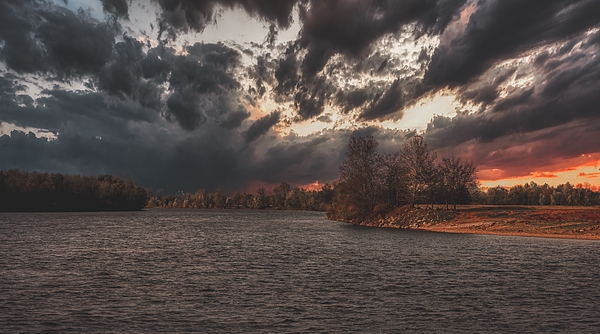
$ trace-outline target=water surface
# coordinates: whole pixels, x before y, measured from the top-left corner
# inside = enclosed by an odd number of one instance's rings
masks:
[[[0,213],[0,332],[32,332],[45,331],[68,332],[324,332],[504,332],[597,332],[600,327],[599,241],[591,241],[446,234],[413,231],[366,228],[325,220],[324,214],[308,212],[151,210],[131,213]]]

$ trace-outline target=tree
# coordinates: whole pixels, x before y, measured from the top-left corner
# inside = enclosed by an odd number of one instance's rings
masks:
[[[267,192],[265,188],[263,187],[259,187],[257,191],[257,202],[258,208],[264,208],[269,206],[269,204]]]
[[[391,209],[399,207],[403,201],[403,196],[406,189],[406,172],[401,163],[398,154],[389,154],[391,155],[386,155],[381,158],[382,168],[382,172],[384,180],[384,191],[387,201],[387,206]]]
[[[377,153],[378,144],[372,136],[350,138],[348,145],[348,149],[346,158],[340,167],[340,180],[338,185],[339,191],[339,199],[342,205],[346,205],[351,212],[361,215],[369,215],[373,213],[377,202],[378,194],[380,188],[377,176],[381,161],[380,157]]]
[[[245,207],[245,203],[244,196],[238,192],[235,192],[235,193],[232,198],[232,204],[233,208],[238,209],[241,207]]]
[[[460,158],[455,158],[452,154],[451,158],[443,158],[440,165],[440,169],[443,181],[443,187],[446,199],[446,209],[448,209],[448,204],[449,200],[452,202],[454,211],[456,209],[456,203],[461,193],[463,193],[470,187],[477,183],[476,176],[476,168],[473,162],[462,165]]]
[[[226,198],[222,193],[220,189],[216,189],[218,190],[214,193],[213,202],[214,200],[214,208],[218,209],[222,209],[225,208],[226,202]]]
[[[412,140],[404,144],[399,155],[400,162],[407,174],[407,185],[409,192],[410,202],[411,208],[425,190],[429,190],[433,203],[433,196],[438,178],[438,172],[435,164],[435,160],[438,155],[434,152],[429,152],[426,143],[421,136],[415,136]]]
[[[282,182],[282,183],[274,188],[273,189],[273,196],[272,194],[273,203],[272,203],[274,208],[283,209],[287,208],[286,207],[286,199],[291,190],[291,186],[287,183],[286,182]]]

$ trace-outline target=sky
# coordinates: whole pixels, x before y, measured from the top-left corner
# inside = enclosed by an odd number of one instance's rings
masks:
[[[253,191],[260,186],[270,187],[284,181],[294,186],[308,187],[334,181],[344,157],[348,139],[352,136],[372,135],[378,140],[380,153],[395,153],[414,135],[421,135],[440,157],[454,155],[478,165],[478,176],[483,187],[508,186],[532,181],[539,184],[582,183],[600,187],[600,0],[101,0],[0,0],[0,169],[16,168],[29,171],[116,175],[133,179],[147,188],[169,192],[198,190]]]

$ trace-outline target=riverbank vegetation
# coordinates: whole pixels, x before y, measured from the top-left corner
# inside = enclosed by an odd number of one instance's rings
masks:
[[[533,182],[506,188],[500,186],[487,189],[480,189],[476,176],[476,166],[471,162],[464,162],[454,156],[438,159],[435,152],[430,152],[422,138],[417,135],[397,152],[389,155],[378,155],[377,142],[371,137],[350,138],[346,159],[340,167],[340,178],[334,189],[334,199],[327,214],[329,218],[372,227],[420,229],[443,232],[472,233],[593,239],[600,239],[600,209],[594,206],[600,204],[600,193],[587,184],[572,185],[568,183],[557,186],[539,185]]]
[[[125,211],[140,210],[145,206],[147,199],[147,191],[132,180],[125,180],[109,175],[87,176],[50,173],[27,172],[12,169],[7,171],[0,171],[0,211]]]
[[[228,197],[218,190],[212,194],[203,189],[199,190],[194,193],[180,193],[176,195],[169,195],[151,194],[147,203],[147,208],[172,208],[195,209],[264,209],[287,210],[326,211],[333,201],[334,189],[332,185],[326,184],[319,190],[307,190],[296,187],[291,187],[287,182],[282,182],[271,190],[261,187],[258,190],[256,194],[242,193],[238,192]]]
[[[465,162],[453,156],[437,159],[437,153],[429,150],[422,137],[416,136],[392,154],[382,155],[377,153],[378,143],[373,137],[354,137],[350,139],[346,158],[340,167],[340,178],[336,186],[333,204],[328,212],[329,218],[350,221],[360,221],[387,214],[402,206],[413,208],[420,203],[432,209],[436,203],[443,203],[446,209],[456,209],[456,205],[470,203],[478,189],[475,165],[471,162]]]

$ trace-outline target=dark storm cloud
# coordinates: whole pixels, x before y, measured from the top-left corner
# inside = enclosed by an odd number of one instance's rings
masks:
[[[301,70],[305,83],[310,84],[312,78],[324,68],[333,55],[341,54],[352,59],[360,59],[368,54],[372,44],[386,34],[397,33],[403,27],[409,24],[413,25],[414,35],[418,36],[427,32],[436,34],[443,31],[450,18],[457,14],[458,9],[464,4],[465,0],[445,1],[430,0],[388,1],[359,1],[336,0],[332,1],[310,1],[310,7],[300,12],[303,25],[301,35],[298,44],[301,48],[306,49],[307,53],[302,62]],[[398,86],[392,86],[386,94],[386,98],[380,102],[373,101],[367,111],[363,112],[361,117],[365,119],[374,119],[397,111],[406,104],[401,98],[396,101],[390,96],[398,92]],[[383,60],[370,70],[379,73],[385,68],[387,61]]]
[[[114,41],[114,37],[118,30],[114,25],[95,21],[86,13],[81,11],[77,14],[63,7],[36,1],[5,1],[0,4],[0,38],[4,43],[0,54],[2,59],[10,69],[20,72],[50,72],[61,78],[73,75],[82,75],[95,73],[107,63],[110,58]]]
[[[143,71],[141,66],[141,62],[145,56],[143,50],[143,45],[132,38],[125,36],[123,41],[117,43],[114,47],[113,56],[110,62],[103,68],[98,77],[98,87],[103,90],[113,95],[120,96],[125,96],[133,98],[136,93]]]
[[[304,120],[318,117],[323,112],[326,101],[330,100],[332,96],[335,92],[335,88],[331,85],[325,76],[318,76],[313,79],[310,84],[301,85],[298,89],[294,98],[295,102],[295,106],[299,117]]]
[[[326,82],[327,88],[323,94],[318,90],[323,87],[323,81],[317,78],[333,55],[340,54],[356,61],[367,55],[370,47],[384,35],[397,33],[404,27],[410,25],[414,31],[415,38],[424,34],[440,34],[467,0],[354,1],[346,0],[324,1],[273,1],[243,0],[203,1],[167,0],[157,1],[161,9],[162,17],[161,34],[166,31],[174,39],[178,33],[189,30],[202,31],[206,25],[216,20],[215,11],[218,5],[227,8],[242,8],[252,15],[256,15],[268,21],[277,23],[281,28],[289,25],[292,10],[295,5],[299,5],[302,30],[298,40],[288,46],[288,50],[279,58],[279,66],[273,71],[277,82],[274,89],[281,101],[293,101],[300,119],[308,119],[319,116],[327,104],[334,104],[342,100],[332,98],[342,89],[336,89],[330,82]],[[401,100],[393,101],[393,96],[401,89],[395,84],[385,93],[379,89],[368,96],[379,99],[370,101],[368,109],[363,114],[363,119],[375,119],[397,111],[407,104],[408,94],[402,94]],[[264,83],[268,81],[260,67],[264,65],[259,58],[258,69],[251,74],[256,83],[256,88],[249,90],[260,98],[267,92]],[[386,70],[389,59],[382,59],[376,64],[369,64],[372,68],[362,70],[381,73]],[[275,25],[271,25],[271,30],[266,39],[273,41]],[[298,55],[303,50],[307,51],[299,60]],[[427,61],[427,57],[423,56],[422,61]]]
[[[420,95],[416,92],[419,90],[419,83],[417,79],[408,76],[407,78],[397,79],[384,91],[375,96],[375,97],[368,106],[364,108],[360,115],[360,119],[367,120],[372,120],[385,118],[392,114],[395,119],[400,119],[404,116],[402,109],[406,106],[414,102],[415,95]]]
[[[227,118],[223,121],[219,125],[224,128],[229,130],[237,128],[241,125],[243,121],[250,117],[251,114],[243,108],[240,109],[240,110],[232,112],[229,113]]]
[[[270,114],[259,119],[255,121],[245,133],[244,136],[246,142],[249,143],[253,142],[261,136],[267,133],[273,126],[279,122],[281,116],[280,112],[274,112]]]
[[[0,122],[7,122],[22,127],[30,127],[44,129],[53,132],[59,132],[66,124],[77,124],[79,129],[91,135],[106,136],[128,137],[128,122],[140,123],[153,122],[157,121],[158,115],[154,110],[143,107],[133,101],[117,99],[102,93],[84,92],[76,92],[55,90],[53,91],[44,91],[44,96],[34,100],[27,95],[14,94],[7,98],[6,94],[2,94],[2,103],[0,103]]]
[[[437,30],[443,31],[444,27],[460,7],[464,4],[465,0],[459,1],[414,0],[400,1],[362,1],[335,0],[331,1],[311,1],[310,8],[303,15],[303,29],[302,33],[303,43],[314,44],[314,48],[321,48],[325,45],[335,51],[356,56],[360,54],[374,42],[385,34],[398,32],[404,24],[415,23],[418,31],[427,30],[438,24]]]
[[[127,18],[128,16],[128,5],[127,0],[99,0],[101,1],[103,6],[103,10],[108,13],[121,17]]]
[[[357,89],[346,92],[341,90],[337,92],[335,97],[336,103],[342,107],[343,112],[346,113],[361,106],[371,98],[369,89],[365,88],[360,88],[362,89]]]
[[[275,66],[275,61],[270,59],[269,60],[270,54],[265,55],[267,56],[256,56],[256,65],[252,66],[248,70],[249,77],[253,79],[255,83],[255,88],[253,87],[249,90],[253,90],[254,94],[259,97],[262,98],[267,91],[266,84],[273,86],[274,81],[275,79],[273,74]]]
[[[256,171],[264,181],[272,184],[281,182],[282,177],[297,179],[301,183],[311,183],[318,179],[334,179],[337,177],[334,163],[342,160],[343,152],[344,151],[343,142],[335,142],[326,137],[320,137],[294,144],[283,142],[267,150],[267,158],[263,162],[256,166]],[[335,147],[336,151],[332,154],[323,148],[332,148]],[[284,176],[278,171],[285,170],[287,175]],[[324,175],[321,173],[329,169],[328,173]]]
[[[239,65],[240,53],[222,44],[208,44],[198,43],[186,47],[187,55],[177,55],[175,49],[159,46],[149,50],[145,53],[140,42],[125,36],[122,41],[115,45],[112,58],[98,74],[97,88],[117,97],[131,99],[138,102],[144,107],[153,108],[160,112],[164,111],[167,119],[178,122],[182,128],[191,131],[202,125],[210,117],[217,119],[224,117],[230,111],[239,109],[239,95],[241,86],[235,78],[235,72]],[[168,95],[166,101],[161,100],[162,95]]]
[[[543,61],[539,61],[539,57],[533,63],[536,75],[530,84],[516,89],[503,99],[497,98],[491,103],[487,111],[474,114],[460,114],[453,118],[436,116],[428,126],[426,137],[434,147],[445,149],[456,147],[457,152],[466,145],[475,144],[476,149],[475,158],[480,164],[510,170],[511,176],[527,175],[526,170],[542,170],[551,166],[562,158],[573,158],[583,154],[600,151],[600,142],[592,139],[600,121],[598,107],[600,100],[600,58],[596,56],[600,51],[600,47],[596,44],[588,42],[596,36],[583,34],[563,43],[569,51],[559,48],[552,52],[544,53]],[[525,149],[511,149],[511,147],[521,147]],[[502,152],[493,154],[489,152]]]
[[[167,34],[169,38],[175,39],[180,32],[186,32],[190,30],[199,32],[203,31],[206,26],[216,21],[218,17],[219,6],[227,8],[242,8],[251,15],[261,18],[270,22],[274,22],[283,27],[288,27],[291,21],[292,11],[297,2],[304,0],[154,0],[160,7],[162,11],[161,16],[159,39],[163,34]]]
[[[175,90],[174,98],[186,96],[177,104],[167,104],[169,113],[175,116],[184,129],[193,130],[200,125],[205,114],[210,113],[214,119],[234,109],[239,109],[236,99],[241,87],[231,71],[239,64],[239,53],[221,44],[205,44],[197,43],[187,48],[189,56],[175,56],[169,80],[170,87]]]
[[[529,1],[509,0],[477,1],[477,8],[461,36],[448,41],[442,35],[442,43],[435,52],[424,81],[425,85],[437,87],[446,86],[454,87],[467,83],[480,75],[498,61],[516,56],[535,47],[555,42],[585,31],[600,23],[600,2],[593,0],[568,1],[564,0],[533,0]]]
[[[206,117],[201,109],[196,95],[190,91],[185,91],[183,92],[175,92],[166,102],[169,112],[169,116],[173,116],[179,123],[182,128],[189,131],[194,130],[206,121]]]

